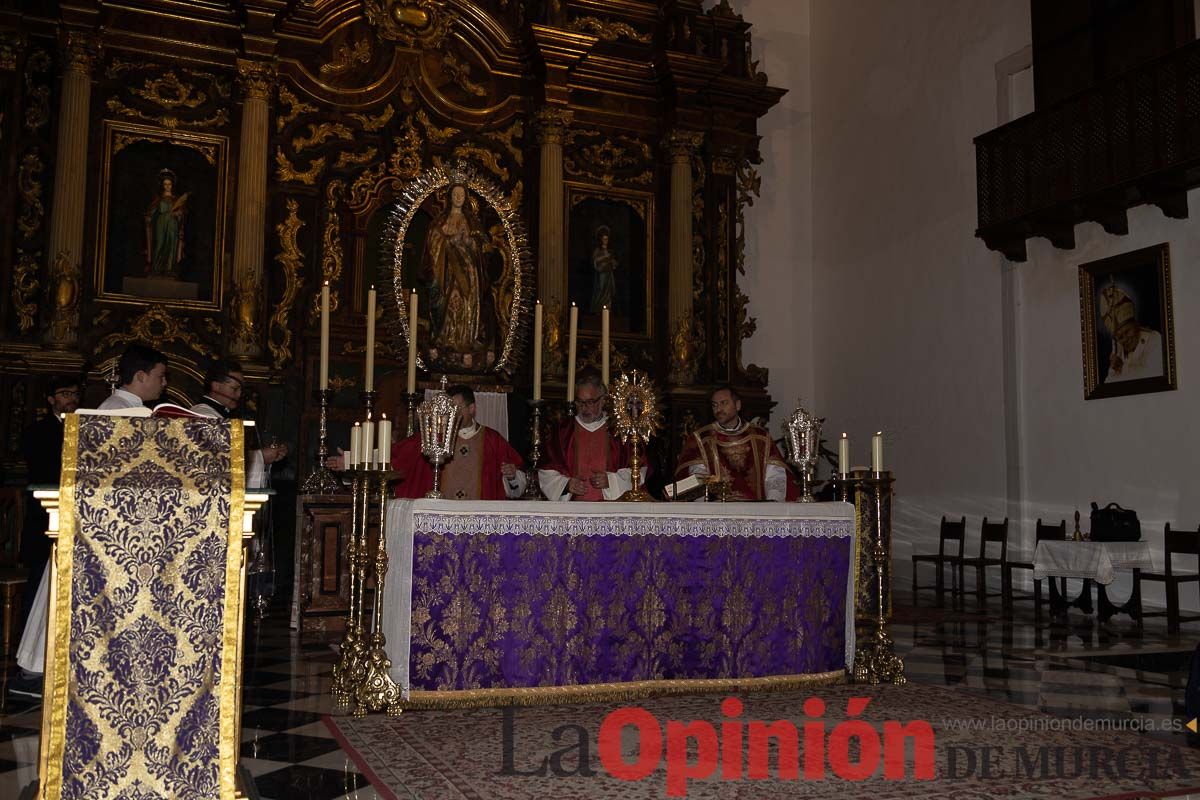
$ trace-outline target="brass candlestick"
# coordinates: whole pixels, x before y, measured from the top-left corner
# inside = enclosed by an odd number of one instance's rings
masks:
[[[527,484],[521,499],[535,501],[546,499],[540,489],[538,478],[538,467],[541,457],[541,428],[542,412],[546,401],[538,399],[529,401],[532,409],[530,438],[529,467],[527,471]]]
[[[431,499],[443,499],[439,482],[440,466],[451,457],[456,439],[459,420],[459,411],[447,393],[447,379],[444,375],[441,380],[441,388],[428,400],[420,404],[417,411],[420,421],[420,430],[423,454],[430,459],[433,466],[433,488],[424,497]]]
[[[645,374],[636,369],[629,373],[623,373],[615,383],[612,398],[612,406],[616,419],[615,432],[622,442],[632,441],[632,454],[630,467],[632,488],[623,494],[619,499],[628,502],[639,502],[652,501],[653,497],[640,486],[640,458],[639,445],[649,440],[651,436],[662,424],[653,385]]]
[[[887,630],[887,620],[890,597],[888,587],[890,572],[890,549],[884,542],[890,542],[890,527],[884,520],[884,496],[890,501],[892,479],[889,473],[871,473],[870,477],[861,479],[859,490],[867,492],[874,506],[875,520],[873,531],[872,554],[876,572],[877,606],[871,632],[857,647],[854,661],[853,678],[855,682],[877,684],[885,681],[900,686],[906,683],[903,660],[894,653],[894,645]]]
[[[359,586],[365,584],[365,566],[366,556],[359,546],[360,527],[365,532],[366,518],[360,516],[360,495],[365,493],[366,472],[355,463],[347,472],[351,479],[352,521],[347,550],[349,603],[343,639],[339,647],[339,659],[332,670],[331,692],[334,702],[335,713],[345,713],[350,710],[352,700],[361,677],[362,662],[365,652]],[[362,537],[364,550],[366,541],[365,535]]]
[[[376,555],[374,562],[375,580],[371,634],[363,639],[363,653],[354,694],[354,716],[362,717],[368,712],[384,710],[390,715],[398,715],[402,709],[400,688],[390,676],[391,661],[386,651],[386,639],[383,632],[385,610],[383,598],[389,562],[386,543],[387,533],[386,510],[388,481],[398,477],[398,473],[383,469],[368,471],[366,496],[374,491],[378,499],[380,526]]]
[[[329,405],[332,395],[332,390],[326,389],[317,390],[317,395],[320,405],[319,441],[317,465],[303,483],[301,489],[302,494],[318,495],[334,493],[341,489],[341,485],[334,474],[324,465],[328,455],[327,430],[327,418]]]

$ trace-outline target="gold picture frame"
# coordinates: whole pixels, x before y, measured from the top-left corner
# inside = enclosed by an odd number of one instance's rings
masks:
[[[149,299],[160,305],[218,311],[222,308],[228,223],[229,137],[109,120],[103,124],[103,156],[99,187],[99,212],[96,226],[94,284],[98,300],[142,305]]]
[[[654,195],[649,192],[576,182],[566,182],[566,279],[568,299],[579,307],[579,330],[599,333],[601,328],[601,308],[607,304],[610,309],[610,334],[615,340],[652,341],[654,336],[654,249],[655,221]]]
[[[1177,388],[1169,244],[1160,244],[1079,265],[1079,276],[1085,400],[1173,390]]]

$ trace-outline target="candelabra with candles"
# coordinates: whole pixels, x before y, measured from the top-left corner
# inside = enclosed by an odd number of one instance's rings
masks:
[[[335,475],[327,468],[325,463],[328,456],[328,440],[327,427],[328,411],[333,391],[326,388],[316,391],[320,407],[318,456],[316,465],[301,487],[301,493],[315,495],[330,494],[340,490],[341,486]]]
[[[870,552],[873,561],[875,586],[874,612],[869,633],[859,641],[854,660],[853,676],[854,682],[876,684],[888,682],[898,685],[906,683],[903,661],[895,652],[893,643],[887,630],[887,622],[890,615],[890,508],[893,478],[889,472],[875,471],[857,479],[859,501],[869,505],[872,517]],[[881,459],[875,459],[876,466]]]
[[[422,452],[433,464],[433,487],[424,497],[432,499],[443,499],[439,484],[441,466],[452,455],[460,419],[459,411],[447,393],[447,379],[444,375],[441,380],[441,388],[430,399],[423,402],[417,407],[417,414],[419,418]]]

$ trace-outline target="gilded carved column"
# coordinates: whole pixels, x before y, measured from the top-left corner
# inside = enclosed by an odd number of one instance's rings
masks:
[[[235,357],[254,358],[262,354],[263,263],[265,255],[267,178],[268,174],[269,99],[277,74],[276,67],[270,63],[245,60],[238,60],[239,86],[244,94],[237,179],[235,238],[233,258],[233,293],[230,318],[232,328],[230,351]]]
[[[670,207],[668,322],[672,339],[670,381],[676,384],[688,384],[694,381],[696,372],[695,346],[692,334],[693,314],[692,179],[692,157],[702,141],[704,135],[698,132],[674,131],[667,136],[665,146],[669,154],[671,166],[671,196]]]
[[[82,283],[82,259],[88,168],[87,162],[91,81],[91,70],[99,51],[99,43],[91,33],[71,31],[67,36],[64,51],[64,69],[58,118],[58,136],[49,239],[51,308],[45,338],[46,344],[55,349],[71,349],[77,344]]]
[[[567,300],[565,257],[566,252],[563,177],[563,140],[573,118],[573,112],[563,108],[547,107],[536,113],[536,125],[540,154],[538,266],[538,295],[545,309],[546,323],[544,330],[546,370],[550,375],[557,376],[565,370],[565,355],[559,345],[563,341],[562,330]]]

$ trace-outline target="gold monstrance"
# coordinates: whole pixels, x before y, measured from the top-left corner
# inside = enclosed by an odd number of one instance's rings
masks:
[[[653,433],[661,427],[661,420],[655,391],[648,377],[642,372],[636,369],[629,373],[623,373],[613,386],[612,402],[615,419],[615,434],[623,443],[632,440],[631,476],[632,488],[622,495],[618,500],[640,502],[653,500],[652,496],[640,487],[640,460],[639,445],[648,441]]]

